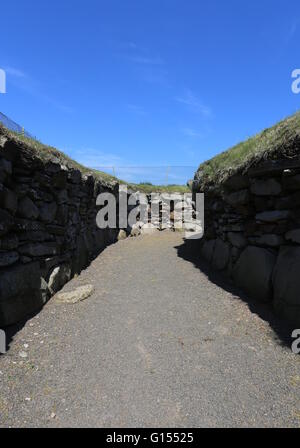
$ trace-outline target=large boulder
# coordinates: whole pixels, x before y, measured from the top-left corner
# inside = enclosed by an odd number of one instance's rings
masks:
[[[247,293],[251,297],[264,302],[272,300],[272,274],[276,259],[276,255],[270,250],[253,246],[248,246],[241,254],[234,268],[232,273],[235,284]]]
[[[214,250],[212,258],[212,266],[214,269],[221,270],[219,271],[224,270],[227,266],[229,262],[230,254],[230,249],[229,245],[220,239],[217,239],[216,241]]]
[[[271,223],[274,223],[278,221],[285,220],[289,219],[291,216],[291,212],[288,210],[273,210],[271,211],[266,211],[256,214],[256,220],[259,221]]]
[[[211,262],[213,256],[216,240],[208,240],[210,241],[205,241],[202,246],[200,252],[202,257],[209,263]]]
[[[41,276],[39,264],[38,262],[34,262],[23,265],[18,265],[7,269],[3,272],[0,273],[0,327],[2,327],[18,322],[43,306],[49,297],[49,293],[46,282]]]
[[[299,295],[300,287],[300,247],[281,246],[279,254],[273,275],[274,299],[274,307],[278,314],[294,322],[298,325],[300,325],[300,293]]]

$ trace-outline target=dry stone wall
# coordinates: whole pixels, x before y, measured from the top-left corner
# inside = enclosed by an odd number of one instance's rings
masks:
[[[96,178],[91,174],[84,174],[66,161],[54,156],[43,158],[20,140],[11,138],[0,128],[0,327],[14,323],[37,310],[74,275],[80,273],[103,248],[117,239],[119,229],[99,229],[96,225],[96,198],[99,193],[106,191],[118,196],[118,184]]]
[[[201,170],[196,173],[193,183],[193,192],[205,192],[205,232],[200,247],[201,255],[207,260],[211,267],[226,274],[233,282],[250,296],[264,302],[271,302],[276,313],[300,326],[300,159],[296,157],[291,159],[266,160],[251,168],[236,173],[217,185],[201,185]]]

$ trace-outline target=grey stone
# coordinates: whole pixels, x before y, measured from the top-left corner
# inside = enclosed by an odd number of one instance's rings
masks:
[[[220,270],[224,270],[227,266],[229,261],[230,253],[230,249],[229,245],[220,239],[217,239],[216,241],[212,259],[212,267],[215,269]]]
[[[3,267],[8,266],[13,264],[19,259],[19,255],[17,252],[13,251],[9,252],[0,252],[0,267]]]
[[[64,285],[66,283],[71,279],[71,268],[69,264],[63,264],[63,265],[55,267],[52,271],[49,278],[48,285],[49,289],[52,294],[55,293],[61,289]]]
[[[268,179],[255,179],[252,183],[250,188],[252,193],[259,196],[276,196],[280,194],[282,190],[281,184],[276,180],[272,178]]]
[[[127,235],[125,230],[122,229],[119,231],[118,238],[117,237],[118,241],[123,240],[127,238]]]
[[[44,222],[45,222],[49,223],[54,221],[56,214],[57,210],[57,206],[55,202],[51,202],[53,203],[47,203],[43,205],[40,209],[39,214],[40,212],[40,219]]]
[[[21,199],[21,200],[18,207],[18,213],[21,217],[29,219],[37,219],[39,215],[39,210],[38,208],[29,197],[25,197]]]
[[[78,302],[86,299],[91,295],[94,290],[94,289],[93,285],[89,284],[90,285],[85,285],[77,287],[75,290],[68,292],[63,292],[56,294],[55,299],[57,302],[74,304]]]
[[[234,246],[238,248],[244,248],[247,244],[247,240],[243,234],[242,233],[234,232],[228,232],[227,236],[230,243]]]
[[[22,255],[26,255],[36,257],[55,255],[58,253],[58,248],[56,243],[29,243],[19,247],[19,251]]]
[[[284,244],[284,240],[280,235],[270,234],[265,234],[255,238],[257,246],[258,245],[273,247],[278,247]]]
[[[279,315],[295,322],[295,324],[300,325],[300,293],[299,295],[300,287],[300,247],[283,246],[281,247],[273,275],[274,297],[274,308]]]
[[[272,300],[272,274],[276,259],[276,255],[271,251],[263,248],[252,246],[248,246],[241,254],[233,270],[233,278],[236,285],[242,289],[251,297],[264,302]]]
[[[225,201],[232,206],[237,206],[241,205],[246,204],[249,202],[250,198],[249,190],[248,189],[244,189],[244,190],[237,191],[229,194],[230,195],[225,196]]]
[[[295,243],[300,244],[300,229],[295,229],[286,233],[285,236],[286,239]]]
[[[291,215],[291,212],[288,210],[274,210],[272,211],[267,211],[256,214],[256,219],[257,221],[270,222],[275,222],[288,219]]]

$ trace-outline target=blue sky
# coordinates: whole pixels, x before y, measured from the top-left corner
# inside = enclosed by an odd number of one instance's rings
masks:
[[[291,71],[300,67],[299,43],[300,39],[300,4],[298,0],[253,0],[249,2],[238,0],[89,0],[82,1],[76,0],[15,0],[1,5],[1,40],[0,67],[7,72],[7,94],[0,94],[0,110],[19,123],[44,142],[57,147],[88,166],[179,166],[191,168],[170,169],[173,181],[184,181],[201,162],[296,111],[300,108],[300,96],[291,92]],[[134,168],[124,169],[121,174],[131,180],[148,180],[154,169],[148,168],[138,177]]]

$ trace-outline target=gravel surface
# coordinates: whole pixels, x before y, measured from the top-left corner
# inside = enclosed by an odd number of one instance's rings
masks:
[[[181,234],[163,232],[153,235],[128,239],[109,247],[79,276],[68,283],[62,291],[71,291],[82,285],[93,285],[94,290],[89,298],[76,304],[58,303],[54,296],[40,313],[26,322],[13,337],[8,353],[0,358],[0,427],[7,427],[280,427],[300,427],[300,357],[293,354],[270,323],[255,311],[255,307],[212,280],[190,260]]]

